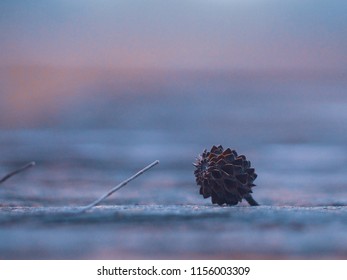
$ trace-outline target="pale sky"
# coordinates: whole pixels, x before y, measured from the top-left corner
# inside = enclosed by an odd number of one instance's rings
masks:
[[[62,66],[82,66],[122,68],[179,69],[244,69],[248,70],[279,69],[307,69],[312,70],[347,69],[347,2],[343,0],[208,0],[76,0],[72,1],[40,0],[25,1],[15,0],[1,0],[0,5],[0,66],[18,64],[42,64]]]

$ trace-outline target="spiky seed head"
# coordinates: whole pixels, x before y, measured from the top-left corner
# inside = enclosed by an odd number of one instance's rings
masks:
[[[229,148],[225,149],[220,145],[218,146],[213,146],[210,151],[204,150],[202,154],[199,155],[194,165],[196,168],[194,172],[196,178],[196,182],[200,187],[200,194],[205,198],[211,197],[212,203],[220,205],[226,204],[229,205],[235,205],[242,201],[243,198],[248,201],[253,188],[255,185],[253,183],[257,176],[254,169],[244,155],[238,155],[236,151]]]

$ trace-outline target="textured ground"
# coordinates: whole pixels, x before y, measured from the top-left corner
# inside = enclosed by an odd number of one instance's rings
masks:
[[[346,80],[281,80],[210,78],[207,82],[206,77],[185,82],[181,76],[180,83],[172,82],[134,96],[131,92],[116,98],[112,94],[112,85],[102,94],[97,91],[82,102],[63,107],[60,114],[47,117],[48,124],[0,130],[0,176],[30,161],[36,161],[37,166],[11,179],[0,185],[0,259],[147,259],[159,258],[172,259],[192,258],[297,259],[347,259],[347,109]],[[253,196],[263,206],[250,208],[244,203],[235,207],[214,206],[200,196],[194,180],[192,163],[197,155],[214,144],[220,144],[233,148],[250,159],[258,174]],[[161,163],[137,179],[105,201],[102,205],[82,215],[72,215],[70,211],[89,203],[120,182],[156,159]],[[2,109],[2,125],[6,115]]]
[[[289,258],[302,259],[347,258],[347,243],[343,242],[346,238],[347,222],[347,207],[293,207],[261,206],[256,208],[244,207],[222,207],[187,205],[125,205],[122,206],[98,207],[90,212],[78,215],[72,213],[77,208],[61,207],[36,207],[2,208],[0,219],[3,228],[0,233],[1,240],[8,240],[0,246],[2,256],[8,258],[37,258],[60,259],[91,258],[104,259],[113,258],[120,259],[137,258],[150,259],[193,258],[202,259],[219,258],[228,259],[253,258],[258,259]]]

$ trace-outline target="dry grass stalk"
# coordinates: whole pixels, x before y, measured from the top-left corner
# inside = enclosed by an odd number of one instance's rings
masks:
[[[6,175],[0,180],[0,184],[4,182],[13,176],[26,170],[27,169],[32,167],[35,166],[35,162],[31,162],[22,167]]]
[[[155,161],[144,168],[132,176],[122,182],[121,183],[110,190],[104,195],[90,204],[84,207],[77,212],[78,213],[82,213],[88,210],[97,205],[102,201],[118,190],[125,186],[125,185],[139,176],[151,168],[158,164],[159,164],[159,160],[157,160]]]

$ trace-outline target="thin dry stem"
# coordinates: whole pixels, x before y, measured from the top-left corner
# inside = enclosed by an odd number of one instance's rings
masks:
[[[104,195],[90,204],[84,207],[77,212],[78,213],[82,213],[88,210],[97,205],[102,201],[115,192],[123,187],[128,183],[148,170],[158,164],[159,164],[159,160],[157,160],[155,161],[138,172],[132,176],[122,182],[115,187],[110,190]]]
[[[7,180],[11,177],[26,170],[27,169],[32,167],[35,166],[36,163],[35,162],[31,162],[22,167],[6,175],[0,180],[0,184],[6,181]]]
[[[244,199],[248,202],[250,206],[259,206],[258,202],[254,200],[254,199],[251,194],[248,194],[244,196]]]

